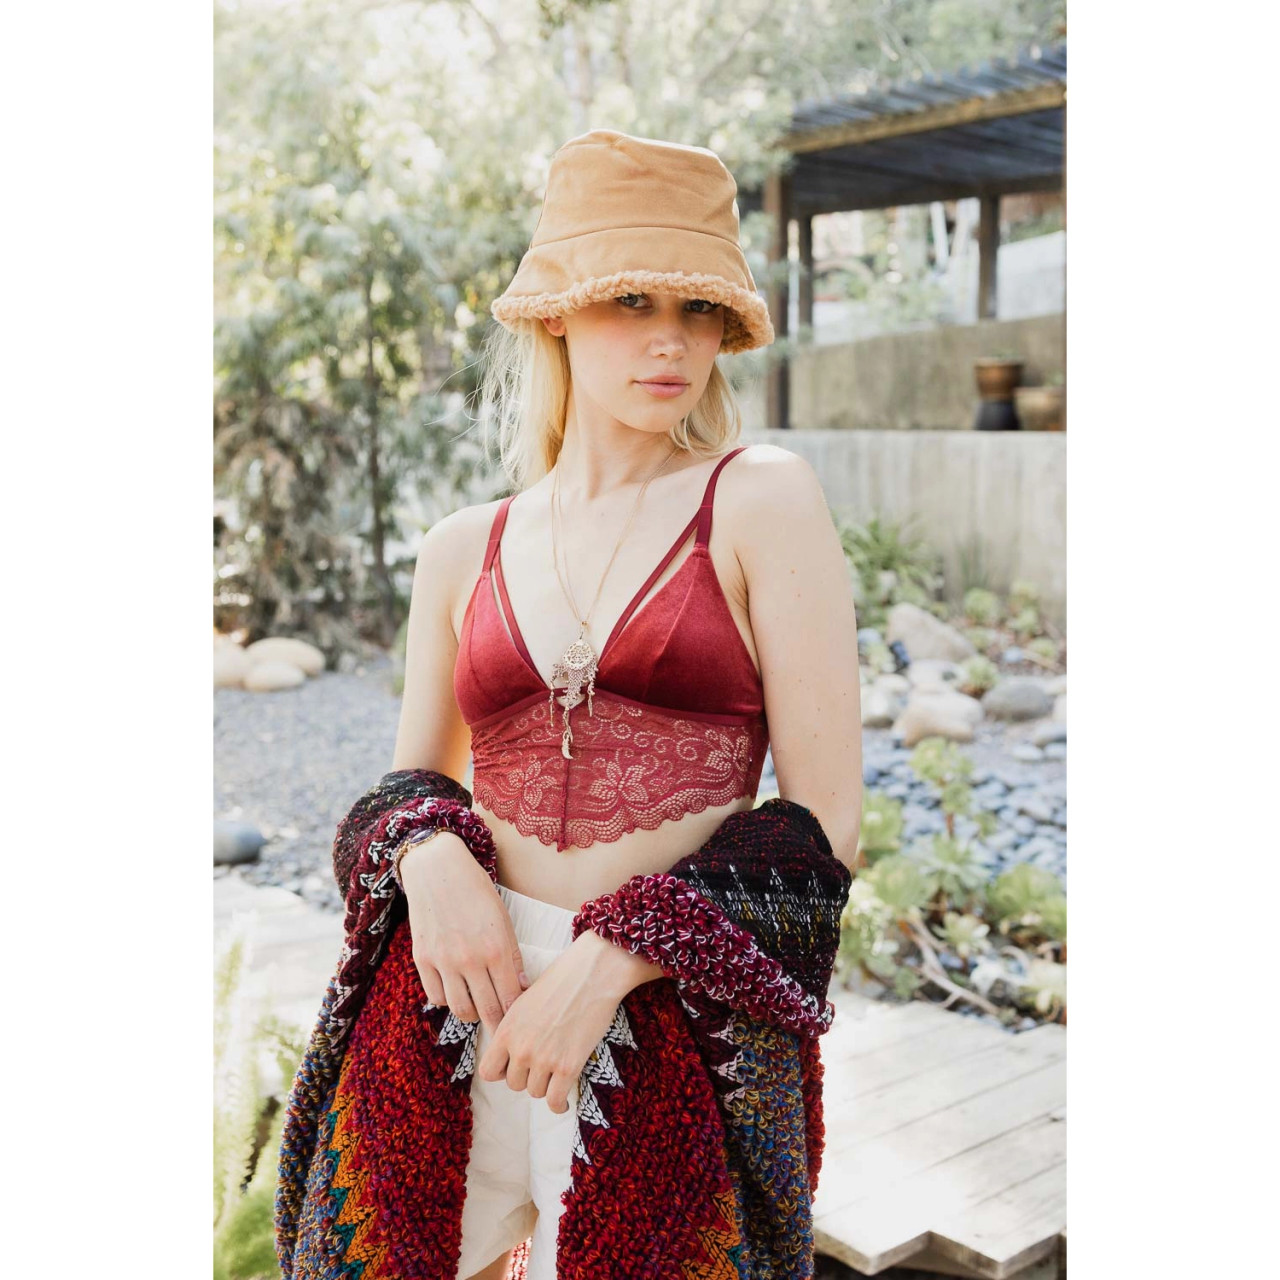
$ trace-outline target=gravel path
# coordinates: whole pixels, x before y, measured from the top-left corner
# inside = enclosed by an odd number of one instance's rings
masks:
[[[388,655],[359,665],[350,673],[326,671],[293,690],[262,695],[237,689],[215,689],[214,817],[255,826],[267,840],[256,862],[238,864],[237,872],[250,883],[285,887],[321,909],[340,912],[343,908],[331,870],[331,847],[337,823],[357,797],[391,767],[401,699],[393,689],[394,663]],[[980,776],[993,775],[1012,788],[1046,789],[1059,805],[1065,804],[1065,760],[1025,764],[1010,757],[1010,749],[1030,735],[1030,724],[981,723],[975,741],[962,746]],[[893,746],[889,730],[863,729],[864,766],[900,780],[909,776],[904,763],[910,752]],[[772,793],[776,786],[769,758],[761,782],[761,795]],[[1065,819],[1055,833],[1060,851],[1065,852]],[[227,874],[227,867],[215,867],[215,875]],[[924,829],[930,816],[918,814]],[[470,785],[470,769],[461,781]]]
[[[391,768],[400,706],[400,696],[393,691],[394,665],[389,657],[364,663],[348,674],[327,670],[296,689],[263,695],[238,689],[215,689],[214,818],[240,821],[257,827],[267,839],[257,862],[239,864],[238,873],[250,883],[282,886],[302,895],[309,903],[337,912],[343,908],[331,870],[331,846],[338,821],[363,791]]]

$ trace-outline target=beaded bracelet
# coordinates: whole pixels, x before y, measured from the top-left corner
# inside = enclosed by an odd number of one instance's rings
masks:
[[[491,832],[484,820],[469,807],[456,801],[440,799],[430,801],[423,809],[404,815],[412,819],[426,818],[427,822],[416,827],[410,835],[405,837],[393,856],[392,867],[394,879],[403,892],[404,888],[399,872],[399,860],[410,844],[429,838],[421,833],[428,829],[432,835],[444,830],[450,830],[459,836],[493,881],[497,884],[497,867],[496,850]]]

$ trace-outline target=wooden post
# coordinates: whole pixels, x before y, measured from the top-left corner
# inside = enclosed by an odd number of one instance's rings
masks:
[[[763,209],[771,217],[771,227],[767,248],[767,266],[769,277],[766,288],[768,307],[777,340],[785,340],[787,336],[789,301],[788,229],[789,225],[790,179],[788,175],[776,171],[766,176],[763,194]],[[775,360],[769,365],[766,377],[766,428],[784,429],[789,427],[789,403],[788,370],[785,360]]]
[[[979,270],[977,319],[995,319],[997,312],[997,258],[999,243],[999,209],[1000,199],[998,195],[984,195],[979,197],[980,209],[978,234]]]
[[[812,330],[814,322],[814,300],[812,215],[797,216],[799,261],[800,269],[798,287],[798,325]]]

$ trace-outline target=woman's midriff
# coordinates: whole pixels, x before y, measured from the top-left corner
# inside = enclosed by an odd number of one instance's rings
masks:
[[[744,797],[663,823],[654,829],[630,831],[615,841],[559,850],[521,832],[515,826],[475,802],[474,807],[492,830],[497,857],[498,882],[514,891],[577,912],[584,902],[611,892],[635,875],[666,871],[676,862],[700,848],[729,814],[754,807],[753,797]]]

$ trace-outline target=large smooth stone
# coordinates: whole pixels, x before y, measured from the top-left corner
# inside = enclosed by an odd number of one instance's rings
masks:
[[[213,658],[214,688],[235,687],[242,687],[244,677],[252,664],[241,647],[234,644],[215,644]]]
[[[245,651],[254,665],[261,662],[278,660],[289,663],[308,676],[316,676],[325,669],[325,658],[322,650],[307,642],[296,638],[278,637],[267,637],[248,645]]]
[[[243,687],[251,691],[260,692],[280,691],[295,688],[305,683],[306,677],[302,670],[290,663],[277,660],[268,660],[253,664],[244,674]]]
[[[958,692],[924,692],[913,695],[894,726],[894,733],[901,738],[905,747],[913,747],[926,737],[937,736],[960,742],[972,741],[977,724],[981,722],[983,713],[981,704],[975,699]]]
[[[1010,676],[1002,679],[982,697],[982,707],[990,717],[1007,720],[1026,720],[1048,715],[1052,711],[1053,702],[1045,690],[1042,682],[1034,677]]]
[[[226,820],[214,820],[214,865],[229,865],[253,861],[258,858],[260,850],[266,841],[261,832],[249,824]]]
[[[913,664],[924,659],[940,659],[945,661],[960,662],[974,655],[976,650],[972,643],[959,631],[918,606],[903,602],[893,606],[888,615],[886,630],[886,643],[901,640]]]

